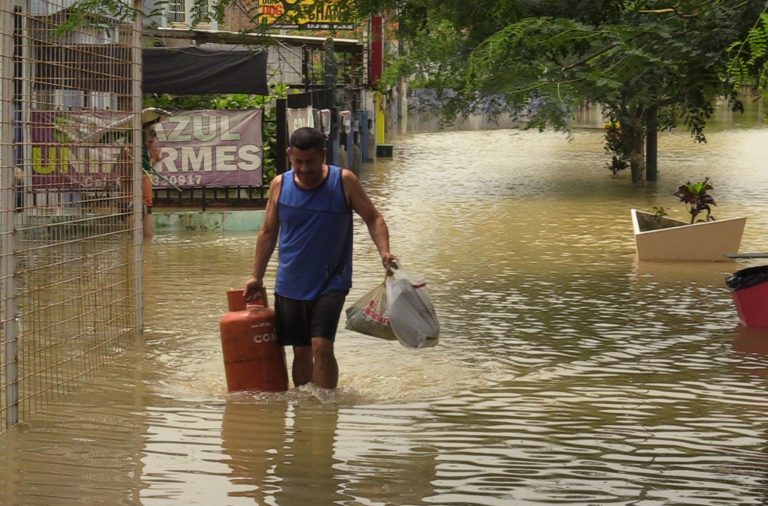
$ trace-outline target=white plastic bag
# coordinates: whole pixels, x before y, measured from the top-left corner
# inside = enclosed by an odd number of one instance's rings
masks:
[[[391,328],[389,317],[385,283],[383,282],[363,296],[346,310],[346,328],[358,332],[368,335],[388,340],[395,340],[397,339]]]
[[[401,267],[397,266],[392,268],[393,275],[385,280],[390,325],[399,342],[404,346],[411,348],[431,347],[437,345],[440,328],[434,307],[427,292],[425,281],[411,279]]]

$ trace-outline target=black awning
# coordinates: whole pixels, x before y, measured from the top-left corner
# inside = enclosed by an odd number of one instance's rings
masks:
[[[191,94],[210,94],[243,93],[261,95],[269,95],[267,80],[267,51],[263,49],[245,50],[214,50],[189,47],[187,48],[146,48],[142,49],[143,63],[143,93],[166,93],[178,95]]]

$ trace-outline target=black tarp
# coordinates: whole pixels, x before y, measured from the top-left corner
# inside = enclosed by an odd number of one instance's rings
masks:
[[[243,93],[259,95],[269,95],[267,80],[267,51],[262,49],[244,50],[217,50],[189,47],[187,48],[146,48],[142,49],[143,63],[143,93],[167,93],[176,95],[193,94],[212,94]]]
[[[143,70],[143,93],[167,93],[177,95],[242,93],[260,95],[269,95],[267,80],[267,51],[263,49],[214,50],[191,47],[187,48],[142,48]],[[42,89],[75,89],[87,91],[111,92],[126,95],[131,93],[130,48],[116,45],[76,45],[64,46],[38,42],[34,47],[37,61],[34,87]]]

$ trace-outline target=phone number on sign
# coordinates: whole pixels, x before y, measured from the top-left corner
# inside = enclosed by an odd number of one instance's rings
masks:
[[[171,175],[164,178],[161,178],[156,175],[151,176],[153,186],[163,186],[169,183],[177,185],[200,185],[202,181],[202,175]]]

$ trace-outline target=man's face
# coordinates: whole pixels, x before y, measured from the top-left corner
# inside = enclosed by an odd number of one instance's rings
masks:
[[[323,180],[323,166],[326,154],[326,149],[319,150],[315,148],[304,150],[291,147],[288,150],[289,159],[295,175],[302,187],[313,188],[319,185]]]

